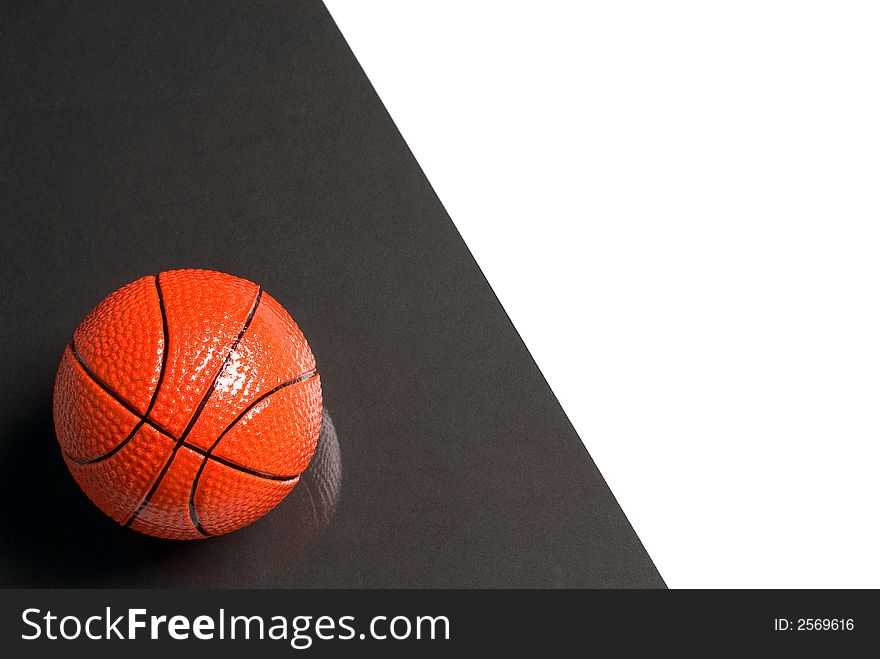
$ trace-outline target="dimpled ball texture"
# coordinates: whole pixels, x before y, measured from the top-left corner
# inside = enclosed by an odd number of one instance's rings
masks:
[[[312,353],[300,329],[278,302],[252,282],[223,273],[203,270],[177,270],[140,278],[109,295],[81,323],[64,352],[56,377],[53,406],[56,434],[70,472],[87,496],[105,513],[120,524],[147,534],[170,539],[197,539],[232,532],[264,516],[294,488],[314,453],[322,421],[322,389]]]

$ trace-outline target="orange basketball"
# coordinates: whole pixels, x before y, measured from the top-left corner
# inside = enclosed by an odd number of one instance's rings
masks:
[[[312,457],[322,422],[322,393],[314,359],[305,337],[283,307],[254,283],[216,271],[176,270],[138,279],[111,294],[85,317],[64,353],[56,377],[53,406],[56,432],[67,466],[82,489],[101,510],[119,523],[149,535],[177,539],[197,539],[227,533],[249,524],[271,510],[293,489]]]

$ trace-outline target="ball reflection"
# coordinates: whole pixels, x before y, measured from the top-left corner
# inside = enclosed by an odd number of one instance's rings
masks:
[[[150,542],[147,549],[162,571],[175,581],[204,586],[252,585],[256,582],[268,580],[291,566],[322,534],[330,524],[339,498],[342,479],[341,452],[337,434],[331,418],[326,409],[323,413],[321,430],[315,452],[308,468],[292,491],[275,509],[258,521],[236,532],[196,543]]]

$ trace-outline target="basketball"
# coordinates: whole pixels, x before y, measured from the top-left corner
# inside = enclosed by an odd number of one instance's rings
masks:
[[[257,284],[223,273],[204,270],[174,270],[138,279],[107,296],[80,324],[64,352],[55,380],[53,414],[57,438],[70,473],[94,504],[119,524],[149,535],[173,539],[199,539],[235,531],[268,513],[295,487],[312,458],[322,425],[322,390],[314,358],[303,333],[283,307]]]

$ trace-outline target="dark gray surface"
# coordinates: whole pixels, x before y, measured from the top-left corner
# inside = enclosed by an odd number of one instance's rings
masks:
[[[186,561],[210,584],[294,586],[663,586],[662,580],[323,5],[318,2],[153,3],[60,6],[4,3],[0,104],[0,187],[3,360],[0,399],[0,487],[4,520],[0,537],[0,585],[176,585],[190,583]],[[304,552],[288,544],[296,522],[282,508],[239,534],[194,545],[152,540],[116,526],[88,503],[66,471],[53,436],[50,407],[53,372],[74,328],[93,305],[115,288],[142,275],[179,267],[208,267],[255,280],[287,307],[311,341],[341,445],[343,483],[336,513],[322,537]],[[278,563],[270,575],[261,566]]]

